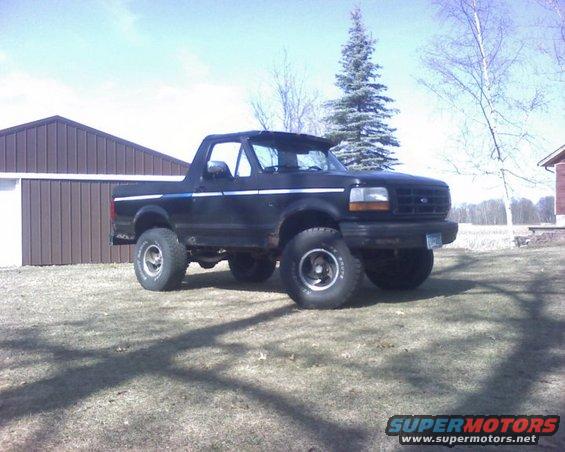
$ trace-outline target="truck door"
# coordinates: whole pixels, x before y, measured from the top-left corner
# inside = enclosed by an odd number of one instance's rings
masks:
[[[208,153],[200,183],[193,192],[189,235],[194,236],[193,243],[211,246],[236,246],[240,242],[240,246],[247,246],[251,229],[255,220],[254,215],[254,205],[258,193],[253,172],[243,145],[240,141],[216,142]],[[224,162],[230,174],[210,174],[207,169],[209,162]]]

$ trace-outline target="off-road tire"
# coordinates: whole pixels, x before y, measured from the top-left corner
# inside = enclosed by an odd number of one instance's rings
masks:
[[[188,264],[186,247],[179,242],[176,234],[171,230],[164,228],[154,228],[146,231],[140,236],[135,247],[134,262],[134,267],[136,276],[139,282],[145,289],[153,291],[167,291],[174,290],[179,288],[185,275]],[[160,271],[155,275],[149,274],[144,265],[145,253],[149,247],[157,247],[161,251],[162,261]]]
[[[268,280],[274,272],[276,267],[276,261],[273,260],[266,256],[256,257],[249,253],[235,253],[228,258],[228,262],[230,270],[234,278],[238,281],[248,283],[259,283]]]
[[[376,262],[369,260],[365,262],[366,273],[371,282],[378,287],[384,290],[411,290],[416,288],[422,284],[429,276],[432,270],[434,262],[434,256],[433,251],[423,248],[415,248],[413,249],[401,249],[396,252],[397,257],[391,259],[387,265],[380,265]]]
[[[280,273],[282,281],[288,294],[301,308],[310,309],[333,309],[343,306],[353,298],[363,282],[363,261],[351,252],[341,236],[340,232],[331,228],[320,227],[306,230],[296,235],[285,247],[281,258]],[[336,259],[337,265],[337,279],[326,288],[314,290],[308,286],[300,269],[303,258],[316,250],[328,253]]]

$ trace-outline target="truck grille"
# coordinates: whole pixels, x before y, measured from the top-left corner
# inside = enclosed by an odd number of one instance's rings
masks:
[[[446,215],[450,208],[450,196],[448,188],[412,187],[414,188],[396,188],[396,207],[394,213],[400,215],[420,214],[421,215]]]

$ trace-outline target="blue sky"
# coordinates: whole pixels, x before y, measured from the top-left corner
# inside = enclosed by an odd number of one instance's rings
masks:
[[[493,195],[488,184],[469,195],[469,179],[449,175],[439,160],[440,150],[446,147],[453,128],[448,118],[438,112],[433,100],[416,81],[421,69],[419,51],[438,29],[432,2],[421,0],[379,0],[354,2],[345,0],[276,1],[124,1],[120,0],[56,1],[0,0],[0,128],[54,114],[60,114],[184,159],[189,159],[202,136],[209,133],[257,128],[248,108],[248,98],[284,48],[298,67],[304,67],[312,85],[328,97],[335,95],[334,76],[349,24],[349,12],[356,3],[362,7],[367,27],[378,40],[374,59],[383,66],[383,80],[401,112],[394,120],[402,146],[398,155],[405,164],[400,170],[446,178],[453,187],[457,201],[482,199]],[[546,124],[544,148],[539,150],[541,157],[563,143],[560,125],[539,119]],[[523,17],[539,14],[531,1],[520,0]],[[535,193],[550,192],[549,188],[539,187]]]

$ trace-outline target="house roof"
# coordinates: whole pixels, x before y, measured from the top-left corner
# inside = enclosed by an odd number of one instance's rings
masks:
[[[19,132],[30,128],[50,124],[56,122],[62,123],[88,131],[126,145],[134,147],[138,150],[148,153],[160,158],[167,160],[185,167],[189,166],[188,162],[182,160],[154,150],[138,144],[83,124],[58,115],[56,115],[27,123],[7,128],[0,130],[0,136]]]
[[[551,167],[560,162],[565,160],[565,145],[563,145],[552,153],[545,157],[545,158],[538,162],[538,166],[547,167]]]

